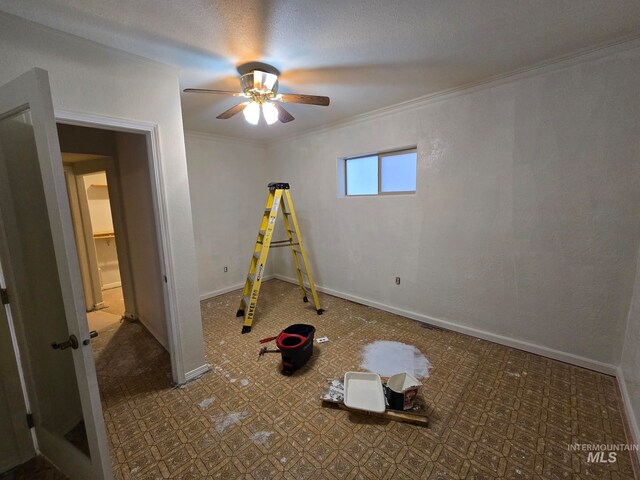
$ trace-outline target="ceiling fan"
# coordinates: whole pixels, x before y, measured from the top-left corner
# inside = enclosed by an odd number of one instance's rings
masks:
[[[283,124],[294,120],[293,116],[282,106],[277,102],[288,103],[295,103],[324,106],[328,106],[330,102],[329,97],[323,96],[278,93],[278,77],[281,73],[275,67],[261,62],[251,62],[239,66],[238,71],[241,75],[240,80],[242,92],[235,92],[218,90],[187,88],[183,92],[192,93],[203,93],[229,95],[249,99],[234,106],[217,116],[218,119],[228,119],[242,111],[246,121],[254,125],[258,124],[261,111],[267,124],[271,125],[280,120]]]

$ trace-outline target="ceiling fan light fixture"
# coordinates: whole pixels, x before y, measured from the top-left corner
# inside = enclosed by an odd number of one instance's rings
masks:
[[[255,102],[251,102],[243,111],[243,114],[247,122],[253,125],[257,125],[259,121],[260,115],[260,108],[259,104]]]
[[[187,88],[183,92],[204,93],[242,97],[247,100],[235,105],[218,115],[217,119],[229,119],[242,111],[247,122],[253,125],[259,125],[261,112],[267,124],[272,125],[279,121],[284,124],[296,119],[278,102],[325,106],[329,106],[330,102],[329,96],[309,95],[290,93],[278,94],[279,83],[278,78],[281,72],[273,66],[260,62],[248,62],[237,67],[240,76],[241,92],[210,89]]]
[[[243,75],[240,79],[241,87],[244,94],[250,96],[256,95],[260,96],[265,95],[276,95],[278,88],[278,78],[276,75],[256,70]]]
[[[266,102],[262,105],[262,109],[265,120],[268,125],[271,125],[277,122],[279,116],[278,111],[276,107],[272,102]]]

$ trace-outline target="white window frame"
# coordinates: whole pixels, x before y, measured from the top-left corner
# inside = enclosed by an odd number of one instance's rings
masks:
[[[394,195],[415,194],[417,190],[389,191],[381,192],[382,176],[381,166],[383,157],[395,156],[405,154],[412,153],[416,153],[416,190],[417,188],[417,155],[418,157],[417,147],[413,147],[409,148],[404,148],[396,150],[374,153],[360,155],[344,158],[343,164],[344,188],[344,197],[360,197],[373,196]],[[347,184],[347,164],[349,160],[355,160],[365,158],[373,157],[377,156],[378,166],[378,180],[377,193],[367,194],[349,194]]]

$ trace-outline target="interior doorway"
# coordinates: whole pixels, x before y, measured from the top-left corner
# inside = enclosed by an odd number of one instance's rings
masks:
[[[118,240],[114,224],[106,170],[93,171],[112,161],[110,157],[98,157],[62,152],[62,158],[70,200],[72,218],[76,237],[84,242],[77,241],[79,261],[87,271],[83,278],[88,324],[90,330],[103,331],[116,325],[126,317],[117,245]]]
[[[138,321],[168,352],[168,311],[165,292],[159,231],[154,212],[154,197],[146,135],[59,123],[57,127],[72,217],[84,292],[85,307],[90,330],[121,337],[122,332],[115,331],[124,321]],[[98,363],[103,350],[94,348]],[[115,344],[106,348],[117,348]]]

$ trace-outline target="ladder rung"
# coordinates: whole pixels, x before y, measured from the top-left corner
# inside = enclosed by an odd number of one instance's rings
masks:
[[[244,306],[249,307],[249,303],[250,303],[248,295],[242,297],[242,302],[246,305]]]
[[[255,276],[255,274],[249,274],[247,277],[249,281],[253,284]]]
[[[261,251],[254,251],[254,252],[253,256],[257,259],[259,259],[261,254]]]
[[[266,232],[266,230],[262,229],[263,230],[259,230],[259,235],[260,235],[264,236]]]

